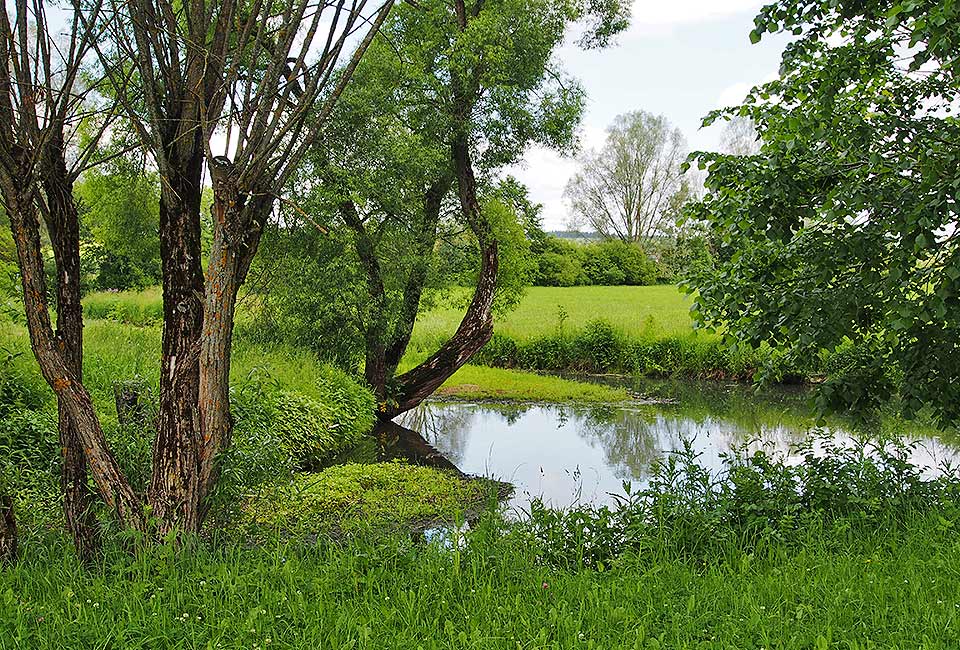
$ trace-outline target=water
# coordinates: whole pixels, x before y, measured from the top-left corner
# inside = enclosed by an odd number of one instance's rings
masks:
[[[466,473],[487,476],[510,482],[516,487],[511,505],[522,507],[534,495],[559,508],[576,503],[611,503],[613,494],[621,494],[624,480],[638,485],[648,478],[652,461],[679,450],[690,440],[702,466],[719,471],[723,454],[736,447],[763,448],[788,454],[793,446],[807,439],[816,427],[806,395],[802,391],[785,389],[756,395],[747,387],[699,384],[645,386],[645,391],[672,398],[670,403],[642,403],[621,407],[430,403],[398,420],[399,425],[417,431],[440,453],[440,457]],[[913,462],[934,470],[943,463],[960,461],[956,434],[941,434],[932,428],[889,421],[866,428],[849,420],[833,419],[820,430],[837,441],[848,441],[852,436],[904,434],[903,438],[918,443],[911,455]]]

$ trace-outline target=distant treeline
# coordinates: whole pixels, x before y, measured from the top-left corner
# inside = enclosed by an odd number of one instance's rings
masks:
[[[630,285],[646,285],[675,282],[683,272],[693,265],[709,263],[711,256],[707,240],[701,236],[681,236],[677,238],[664,238],[643,243],[628,243],[618,240],[580,241],[545,234],[531,242],[531,251],[535,262],[530,283],[537,286]]]

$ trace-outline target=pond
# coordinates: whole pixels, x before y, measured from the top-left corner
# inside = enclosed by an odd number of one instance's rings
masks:
[[[468,403],[428,403],[399,419],[398,424],[423,434],[413,454],[436,464],[449,464],[468,474],[486,476],[511,483],[516,487],[510,504],[520,508],[534,496],[561,508],[576,503],[610,503],[614,494],[622,493],[624,480],[638,485],[648,478],[652,461],[691,445],[701,465],[714,470],[722,468],[722,456],[735,448],[763,448],[788,454],[793,446],[807,439],[817,430],[806,390],[786,388],[757,394],[747,385],[685,384],[647,384],[633,388],[649,397],[628,405],[610,406]],[[960,447],[955,434],[943,434],[930,427],[887,420],[868,429],[844,418],[826,421],[819,431],[840,443],[856,436],[901,434],[904,439],[917,444],[910,453],[912,462],[934,471],[945,462],[960,461]]]

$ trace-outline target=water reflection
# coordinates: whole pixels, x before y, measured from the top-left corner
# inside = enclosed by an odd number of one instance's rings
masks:
[[[465,473],[489,476],[516,484],[514,505],[522,505],[535,495],[559,507],[579,502],[610,502],[610,493],[621,493],[623,480],[639,483],[647,479],[653,460],[680,449],[690,440],[703,466],[719,471],[723,456],[736,447],[765,448],[785,453],[809,436],[816,423],[809,417],[804,394],[786,392],[760,397],[741,387],[722,387],[717,395],[682,395],[676,404],[611,407],[429,403],[399,420],[404,427],[418,430],[426,441]],[[923,442],[913,455],[913,462],[932,467],[958,457],[957,448],[929,431],[914,430],[906,437]],[[841,441],[861,432],[852,424],[839,420],[829,422],[822,432]]]

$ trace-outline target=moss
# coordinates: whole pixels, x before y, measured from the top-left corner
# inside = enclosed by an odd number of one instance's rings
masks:
[[[493,482],[466,478],[437,469],[395,462],[370,464],[348,464],[331,467],[321,472],[298,475],[291,486],[270,489],[247,502],[245,509],[248,521],[260,526],[313,532],[354,531],[364,529],[415,527],[444,522],[452,523],[463,517],[464,513],[478,509],[494,489]]]

